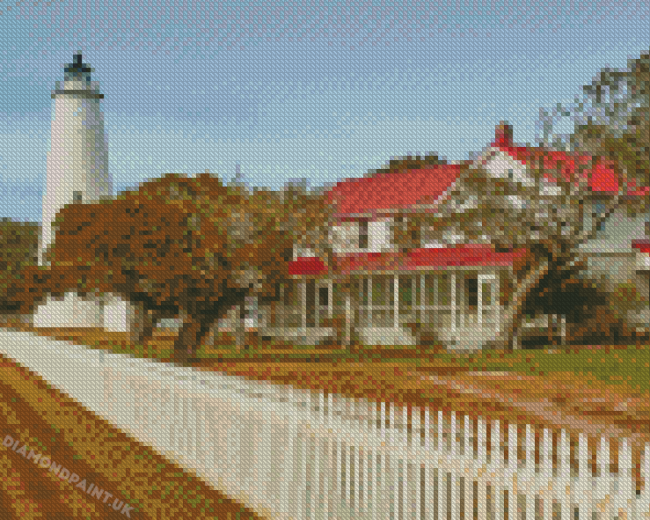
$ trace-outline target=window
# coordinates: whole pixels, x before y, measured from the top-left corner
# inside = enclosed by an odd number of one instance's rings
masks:
[[[599,216],[603,215],[607,209],[605,204],[603,203],[595,203],[593,206],[593,218],[594,220]],[[597,231],[603,231],[605,230],[606,220],[598,224]]]
[[[359,227],[360,231],[359,236],[359,249],[368,249],[368,221],[364,221],[359,223]]]
[[[328,304],[328,288],[326,287],[323,287],[319,288],[319,304],[322,306],[327,306]]]
[[[466,279],[466,287],[468,298],[468,305],[470,310],[474,312],[477,308],[478,302],[478,279],[475,277],[470,277]]]
[[[81,203],[82,201],[82,192],[80,191],[74,191],[73,194],[73,203]]]

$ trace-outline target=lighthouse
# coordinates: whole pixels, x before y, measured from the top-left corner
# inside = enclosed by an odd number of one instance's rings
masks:
[[[99,91],[99,83],[91,81],[91,68],[82,62],[82,55],[80,51],[74,58],[73,63],[67,64],[64,69],[64,82],[56,82],[56,89],[52,92],[53,110],[51,129],[51,147],[47,157],[47,185],[43,203],[42,240],[39,250],[39,265],[45,265],[44,253],[54,240],[52,225],[58,213],[65,205],[74,203],[97,202],[100,198],[112,196],[112,188],[108,168],[108,149],[104,129],[103,115],[100,108],[100,100],[104,97]]]
[[[112,196],[112,184],[108,169],[108,149],[100,103],[104,95],[100,93],[98,83],[91,81],[91,68],[83,62],[82,55],[79,51],[73,58],[73,62],[64,66],[64,82],[56,82],[56,89],[52,91],[53,109],[51,128],[51,147],[47,155],[47,174],[42,213],[42,233],[39,245],[38,265],[49,265],[46,253],[56,238],[52,225],[58,213],[68,204],[97,202],[103,198]],[[34,316],[34,325],[42,327],[104,327],[103,315],[104,301],[94,297],[82,299],[77,293],[66,293],[64,297],[50,297],[38,307]]]

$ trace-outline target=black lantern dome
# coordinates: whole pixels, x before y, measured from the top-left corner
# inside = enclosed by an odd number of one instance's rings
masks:
[[[84,81],[90,83],[91,79],[90,73],[93,71],[88,65],[83,63],[81,51],[73,56],[73,63],[67,64],[64,70],[64,81]]]

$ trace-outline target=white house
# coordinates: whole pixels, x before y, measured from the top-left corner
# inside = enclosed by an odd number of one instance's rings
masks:
[[[338,184],[329,193],[337,221],[330,234],[336,263],[327,270],[321,260],[302,251],[292,263],[295,285],[285,288],[284,308],[273,309],[258,326],[271,333],[304,338],[310,343],[333,333],[328,320],[336,309],[344,309],[347,323],[360,331],[363,340],[370,343],[411,344],[415,341],[404,326],[409,323],[434,323],[439,337],[448,344],[460,348],[477,348],[494,335],[507,291],[512,289],[513,263],[525,250],[498,252],[492,247],[487,234],[480,243],[467,243],[462,236],[450,232],[440,241],[429,240],[424,232],[419,247],[404,250],[394,239],[395,211],[404,208],[430,207],[451,193],[461,169],[459,164],[449,164],[402,172],[379,174],[369,178],[349,180]],[[643,240],[648,238],[648,213],[629,220],[622,211],[612,216],[610,220],[584,248],[592,263],[592,272],[620,283],[628,281],[635,283],[647,301],[648,250]],[[473,163],[483,167],[494,176],[508,178],[532,186],[534,181],[527,164],[534,155],[557,166],[568,175],[576,162],[590,159],[583,156],[576,158],[563,153],[513,145],[511,128],[503,125],[497,128],[495,140]],[[599,164],[589,179],[588,188],[604,199],[612,196],[619,186],[614,169]],[[355,274],[353,297],[346,299],[339,290],[339,280],[343,274]],[[627,196],[648,196],[649,188],[631,188]],[[549,192],[558,188],[548,174],[544,181]],[[640,313],[639,325],[648,324],[646,313]],[[475,202],[468,197],[458,203],[469,206]]]

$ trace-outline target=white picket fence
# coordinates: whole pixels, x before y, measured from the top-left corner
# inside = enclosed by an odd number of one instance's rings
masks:
[[[646,445],[641,463],[642,490],[637,494],[630,445],[624,438],[620,442],[617,473],[609,472],[610,445],[602,438],[596,455],[597,475],[592,475],[586,438],[581,434],[577,448],[578,472],[570,469],[568,435],[563,430],[555,450],[548,430],[542,430],[539,467],[534,464],[536,440],[530,424],[518,439],[516,425],[508,425],[508,443],[501,441],[500,422],[493,422],[488,436],[486,422],[480,419],[476,423],[477,451],[473,448],[474,424],[471,419],[413,407],[409,415],[407,408],[309,391],[213,372],[201,372],[99,351],[20,333],[1,332],[0,351],[37,372],[71,396],[140,440],[187,467],[222,491],[267,518],[400,520],[463,519],[620,520],[650,519],[650,445]],[[517,444],[522,447],[525,459],[517,461]],[[556,468],[551,462],[557,454]]]

